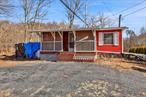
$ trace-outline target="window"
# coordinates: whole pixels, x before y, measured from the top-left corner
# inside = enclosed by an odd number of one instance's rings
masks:
[[[114,39],[114,34],[112,33],[104,33],[104,44],[114,44],[114,40],[113,37]]]

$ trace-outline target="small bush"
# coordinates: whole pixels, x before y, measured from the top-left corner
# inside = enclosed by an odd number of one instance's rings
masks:
[[[134,53],[135,52],[135,48],[131,48],[129,51],[129,52]]]
[[[131,48],[130,47],[129,52],[133,53],[146,54],[146,47],[139,47],[137,48]]]
[[[146,46],[144,49],[144,54],[146,54]]]

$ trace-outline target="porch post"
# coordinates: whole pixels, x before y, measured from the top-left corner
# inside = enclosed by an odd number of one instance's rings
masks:
[[[55,43],[56,39],[55,32],[53,32],[54,38],[54,50],[55,52],[56,41]]]
[[[42,49],[43,41],[43,33],[39,32],[41,33],[40,38],[40,51],[44,50]]]
[[[96,30],[93,30],[94,42],[94,50],[96,53],[96,43],[97,45],[96,38]]]
[[[76,33],[73,29],[74,41],[74,52],[76,52]]]
[[[61,46],[62,44],[62,53],[63,51],[63,31],[61,31],[62,37]]]
[[[63,31],[58,31],[59,34],[61,38],[61,51],[63,51]]]
[[[53,49],[55,52],[55,32],[50,32],[53,37],[54,41],[53,40],[54,45],[54,49]]]

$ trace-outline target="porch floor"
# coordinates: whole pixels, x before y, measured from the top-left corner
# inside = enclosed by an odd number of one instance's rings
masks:
[[[51,56],[54,55],[56,56],[56,61],[79,61],[83,62],[81,61],[86,62],[91,62],[95,61],[96,57],[96,53],[94,52],[71,52],[66,51],[62,52],[48,52],[44,54],[48,54],[47,55],[48,58],[48,55],[51,55]],[[44,52],[42,53],[43,54],[45,53]]]

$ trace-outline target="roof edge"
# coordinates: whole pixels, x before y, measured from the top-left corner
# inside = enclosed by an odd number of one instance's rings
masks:
[[[124,30],[129,28],[125,26],[126,27],[117,27],[103,28],[98,28],[100,29],[96,28],[83,28],[69,29],[51,29],[37,30],[29,30],[27,31],[31,33],[34,32],[63,32],[76,31],[89,30],[119,30],[117,29]]]

